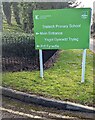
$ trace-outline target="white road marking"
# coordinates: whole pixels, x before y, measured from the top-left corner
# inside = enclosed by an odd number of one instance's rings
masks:
[[[72,119],[76,117],[73,117],[65,116],[53,113],[46,112],[40,111],[36,111],[31,109],[31,113],[32,112],[40,114],[44,114],[45,116],[45,114],[51,117],[62,118],[68,118]]]
[[[19,115],[31,118],[42,119],[44,120],[47,119],[39,116],[35,116],[30,114],[28,114],[21,112],[17,111],[13,111],[13,110],[0,107],[0,110],[4,111],[18,115]]]
[[[0,110],[8,112],[13,114],[20,115],[26,117],[33,118],[46,120],[47,118],[33,115],[24,113],[22,112],[17,111],[13,111],[13,110],[0,107]],[[60,118],[65,119],[63,118],[74,119],[75,117],[64,116],[57,114],[51,113],[40,111],[31,110],[31,112],[43,114],[47,114],[49,117]],[[47,119],[50,120],[52,119]]]

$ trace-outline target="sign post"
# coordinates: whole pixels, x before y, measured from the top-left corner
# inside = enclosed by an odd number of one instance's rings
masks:
[[[85,81],[85,70],[86,58],[86,50],[85,48],[83,52],[82,65],[82,76],[81,83],[84,83]]]
[[[42,50],[39,50],[39,54],[40,66],[40,77],[43,78],[43,61]]]

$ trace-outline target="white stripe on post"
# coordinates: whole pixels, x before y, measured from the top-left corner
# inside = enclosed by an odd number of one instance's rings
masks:
[[[86,58],[86,50],[85,48],[83,52],[82,65],[82,76],[81,83],[84,83],[85,79],[85,70]]]
[[[40,77],[43,78],[43,59],[42,50],[39,50],[39,54],[40,66]]]

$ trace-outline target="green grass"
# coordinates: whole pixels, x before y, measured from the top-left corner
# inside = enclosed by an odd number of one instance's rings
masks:
[[[3,80],[2,82],[3,86],[26,92],[29,93],[31,93],[43,96],[50,98],[54,98],[62,100],[66,100],[75,102],[88,105],[93,105],[93,99],[94,95],[93,90],[93,53],[89,50],[87,50],[86,68],[85,83],[81,83],[81,68],[82,54],[82,50],[67,50],[65,51],[61,51],[56,63],[50,69],[46,70],[44,70],[44,79],[41,79],[39,76],[39,71],[25,72],[26,71],[20,72],[9,72],[3,73]]]

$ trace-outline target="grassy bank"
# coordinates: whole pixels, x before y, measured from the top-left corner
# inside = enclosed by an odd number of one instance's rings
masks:
[[[85,83],[81,83],[81,68],[82,54],[82,50],[68,50],[64,51],[61,51],[56,63],[54,63],[54,67],[53,65],[50,69],[44,71],[44,79],[41,79],[39,76],[39,71],[25,72],[9,72],[3,73],[3,80],[2,82],[3,86],[26,92],[44,96],[50,98],[54,98],[62,100],[66,100],[81,103],[81,104],[92,105],[93,103],[93,95],[94,97],[93,88],[93,53],[89,50],[87,50],[86,69]]]

